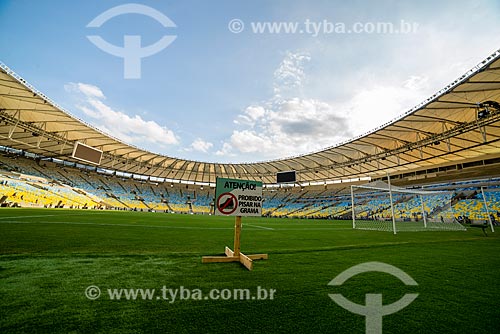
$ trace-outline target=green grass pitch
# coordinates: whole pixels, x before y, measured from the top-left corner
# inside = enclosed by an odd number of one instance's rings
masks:
[[[229,217],[197,216],[139,212],[112,212],[24,209],[0,209],[0,333],[365,333],[365,317],[348,312],[331,300],[328,294],[340,293],[357,304],[364,304],[366,293],[382,293],[384,305],[397,301],[406,293],[419,293],[418,298],[405,309],[383,318],[383,333],[500,333],[500,230],[485,237],[479,229],[451,232],[408,232],[395,235],[388,232],[352,230],[349,222],[256,218],[243,218],[242,249],[243,253],[269,253],[269,259],[255,262],[253,271],[248,271],[238,263],[201,264],[202,255],[222,255],[225,245],[232,246],[234,219]],[[253,293],[258,287],[277,290],[273,300],[177,300],[173,302],[161,299],[111,300],[106,289],[154,289],[158,291],[164,286],[171,288],[200,289],[204,294],[213,289],[250,289]],[[419,286],[407,286],[387,273],[370,272],[354,276],[341,286],[328,286],[329,282],[340,273],[352,266],[369,261],[383,262],[401,268],[417,282]],[[85,291],[89,285],[99,286],[101,297],[93,301],[85,297]]]

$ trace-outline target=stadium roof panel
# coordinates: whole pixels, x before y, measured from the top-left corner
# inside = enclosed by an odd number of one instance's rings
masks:
[[[500,49],[451,84],[400,117],[368,133],[338,145],[316,152],[299,156],[262,162],[230,164],[193,161],[153,153],[125,143],[101,131],[70,114],[33,87],[6,66],[0,63],[0,145],[14,148],[49,157],[76,162],[71,156],[74,144],[78,141],[102,150],[103,156],[100,167],[124,172],[199,183],[214,183],[217,177],[258,179],[268,184],[276,182],[275,174],[280,171],[297,170],[297,181],[301,184],[336,179],[349,179],[368,176],[377,177],[390,173],[401,172],[458,162],[466,159],[475,160],[500,156],[500,109],[493,106],[487,106],[489,113],[478,117],[478,111],[485,109],[478,104],[488,101],[500,102]]]

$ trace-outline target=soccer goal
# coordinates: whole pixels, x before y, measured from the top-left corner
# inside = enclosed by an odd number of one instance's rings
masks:
[[[455,219],[452,204],[453,193],[442,191],[434,191],[418,189],[410,189],[395,187],[380,181],[376,181],[365,185],[351,185],[352,223],[354,229],[359,229],[383,231],[389,231],[395,233],[402,231],[434,231],[438,230],[447,231],[463,231],[467,229]]]

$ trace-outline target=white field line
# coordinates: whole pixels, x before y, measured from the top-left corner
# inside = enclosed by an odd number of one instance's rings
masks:
[[[262,229],[269,230],[276,230],[273,228],[260,226],[246,223],[244,223],[243,226],[248,226]]]

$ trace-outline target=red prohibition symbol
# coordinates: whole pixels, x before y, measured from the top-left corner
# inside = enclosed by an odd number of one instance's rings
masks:
[[[228,192],[220,195],[217,200],[217,207],[220,213],[227,215],[231,214],[236,210],[238,206],[238,202],[236,196],[233,194]]]

